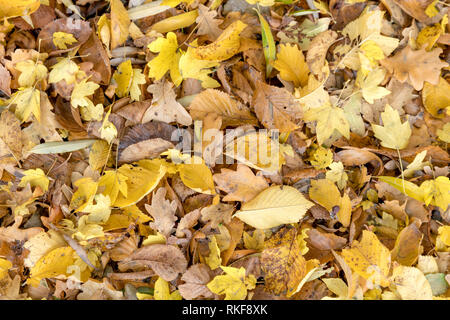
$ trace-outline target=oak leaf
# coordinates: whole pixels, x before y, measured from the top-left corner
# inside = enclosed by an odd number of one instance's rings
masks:
[[[412,50],[410,46],[406,46],[405,48],[398,52],[392,57],[380,61],[381,64],[397,79],[402,82],[406,81],[410,84],[417,90],[422,90],[425,81],[429,82],[430,84],[437,85],[439,84],[441,69],[450,65],[449,64],[440,60],[439,55],[443,52],[440,47],[428,52],[424,49],[416,50]]]
[[[157,230],[162,234],[167,237],[172,233],[172,229],[178,219],[175,214],[176,213],[177,205],[175,201],[170,201],[165,199],[166,193],[167,192],[165,188],[161,187],[153,194],[152,201],[151,205],[146,204],[145,207],[147,211],[153,218],[154,222],[150,223],[150,228]]]
[[[264,177],[255,175],[248,167],[242,164],[238,164],[236,171],[224,168],[222,169],[220,174],[214,174],[213,178],[217,188],[227,193],[227,195],[221,200],[226,201],[238,201],[247,202],[252,199],[262,191],[269,187],[269,186]]]

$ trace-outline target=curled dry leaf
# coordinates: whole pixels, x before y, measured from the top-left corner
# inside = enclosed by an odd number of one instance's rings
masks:
[[[183,274],[187,268],[187,262],[185,257],[181,250],[175,246],[160,244],[155,244],[146,246],[137,250],[128,257],[119,263],[119,269],[123,271],[131,269],[136,270],[150,268],[163,279],[167,281],[171,281],[177,278],[178,274]]]

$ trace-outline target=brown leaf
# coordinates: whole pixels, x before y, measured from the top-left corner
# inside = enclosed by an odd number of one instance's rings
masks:
[[[227,168],[222,169],[220,174],[215,174],[213,177],[214,181],[219,189],[227,193],[227,195],[221,200],[226,201],[239,201],[246,202],[254,198],[258,194],[269,186],[264,177],[255,175],[250,168],[242,164],[238,164],[236,172]]]
[[[396,78],[401,82],[407,81],[417,90],[422,90],[425,81],[435,85],[439,83],[440,72],[442,68],[449,66],[449,64],[440,60],[439,55],[443,52],[440,47],[428,52],[424,49],[417,50],[413,50],[408,45],[405,48],[398,52],[392,57],[380,61],[381,64]]]
[[[394,0],[394,2],[402,8],[407,14],[421,22],[425,22],[426,23],[430,21],[430,17],[426,15],[425,11],[428,6],[434,1],[432,0]]]
[[[339,250],[343,248],[347,242],[345,238],[338,236],[332,233],[328,233],[319,231],[319,229],[310,229],[308,232],[308,237],[306,241],[316,248],[320,250]]]
[[[197,35],[207,35],[210,41],[215,41],[223,31],[218,27],[222,22],[222,21],[218,19],[213,18],[217,16],[217,11],[213,10],[209,11],[209,8],[203,5],[204,4],[199,4],[198,9],[200,15],[196,18],[196,22],[198,25]]]
[[[406,227],[398,234],[394,249],[392,251],[392,259],[397,261],[403,265],[407,266],[411,266],[417,261],[418,257],[421,253],[421,249],[420,244],[422,240],[423,235],[420,231],[418,227],[419,223],[417,225],[413,222]]]
[[[144,123],[154,120],[160,121],[168,123],[176,122],[182,125],[188,126],[192,124],[192,118],[186,110],[180,103],[176,101],[176,95],[173,89],[173,84],[167,81],[160,81],[151,85],[146,90],[153,95],[152,104],[146,111],[143,116],[142,121]]]
[[[189,229],[196,225],[198,220],[201,216],[200,211],[201,210],[197,209],[191,212],[190,212],[181,218],[179,223],[178,223],[176,232],[176,236],[180,238],[185,236],[185,234],[184,230]]]
[[[154,218],[154,222],[150,222],[150,228],[158,230],[162,234],[167,237],[172,233],[172,229],[177,219],[176,214],[177,205],[175,201],[171,202],[165,199],[166,191],[165,187],[160,187],[157,191],[153,193],[152,201],[152,205],[145,204],[145,207],[148,213]]]
[[[20,126],[20,121],[16,118],[14,114],[7,110],[4,110],[0,116],[0,138],[4,143],[7,148],[7,152],[13,156],[16,161],[19,161],[22,157],[22,141],[21,143],[22,134]]]
[[[94,66],[93,67],[95,72],[94,75],[90,80],[96,82],[106,85],[110,84],[111,73],[111,69],[110,60],[106,51],[101,42],[95,33],[93,32],[87,41],[81,46],[78,53],[82,56],[82,60],[88,62],[92,62]]]
[[[213,298],[214,294],[208,289],[206,285],[212,280],[214,274],[207,265],[203,264],[195,264],[190,267],[183,275],[180,279],[185,282],[185,283],[178,286],[180,293],[184,299],[188,300],[192,300],[196,298]]]
[[[143,116],[148,108],[152,105],[150,100],[145,100],[143,101],[136,101],[132,103],[128,103],[124,106],[120,106],[115,112],[119,115],[123,117],[128,120],[134,124],[138,124],[142,123]],[[127,98],[123,98],[121,99],[126,99],[130,100]]]
[[[262,82],[258,82],[253,96],[252,105],[259,120],[268,129],[278,129],[282,132],[289,132],[298,128],[297,124],[302,115],[302,112],[299,104],[294,102],[294,97],[285,89],[268,85]]]
[[[312,73],[317,76],[319,81],[325,80],[325,76],[326,72],[324,72],[323,68],[325,65],[326,59],[326,55],[329,48],[334,42],[337,38],[338,34],[332,30],[328,30],[321,33],[314,37],[310,44],[309,48],[306,55],[306,61]]]
[[[40,41],[40,47],[41,51],[46,52],[52,55],[57,55],[66,52],[70,51],[76,47],[78,47],[85,43],[89,38],[91,34],[92,30],[88,22],[83,21],[79,19],[68,18],[64,18],[55,20],[45,26],[40,32],[38,37],[38,41]],[[53,42],[53,34],[56,32],[64,32],[73,35],[77,41],[72,44],[68,44],[66,49],[60,49],[55,46]]]
[[[222,129],[228,126],[238,126],[244,124],[251,124],[256,125],[257,121],[248,108],[232,99],[229,95],[221,91],[213,89],[206,89],[195,97],[189,107],[189,112],[194,120],[203,120],[208,113],[214,113],[222,117]]]
[[[219,224],[223,222],[225,223],[229,223],[231,219],[231,216],[235,209],[233,205],[221,203],[209,206],[201,210],[201,220],[206,223],[207,221],[211,223],[211,228],[216,228]]]
[[[11,95],[11,87],[10,89],[11,81],[11,76],[7,69],[1,64],[0,65],[0,90],[4,93],[9,96]]]
[[[161,244],[152,244],[154,245],[145,246],[137,250],[127,258],[119,263],[119,270],[123,271],[129,269],[137,270],[138,269],[145,269],[146,267],[150,267],[157,274],[166,281],[171,281],[176,279],[179,273],[183,274],[186,270],[187,266],[187,261],[180,249],[174,246]]]
[[[119,150],[119,162],[132,162],[147,158],[152,158],[156,157],[161,153],[169,148],[173,147],[172,141],[172,137],[176,129],[174,127],[162,122],[153,121],[142,125],[138,125],[128,128],[120,142],[118,152]]]

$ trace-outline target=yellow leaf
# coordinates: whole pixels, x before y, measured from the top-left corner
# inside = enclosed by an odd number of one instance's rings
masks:
[[[179,29],[188,27],[193,24],[198,16],[198,10],[194,10],[187,12],[174,16],[164,19],[152,25],[151,29],[157,32],[161,33],[165,33]]]
[[[247,249],[258,250],[258,251],[263,249],[264,247],[265,234],[264,230],[258,229],[257,229],[253,231],[252,235],[248,235],[250,234],[246,232],[243,233],[243,238],[244,244]]]
[[[364,76],[362,72],[358,72],[355,84],[361,89],[362,95],[368,103],[373,104],[375,99],[380,99],[391,93],[390,91],[383,87],[378,85],[384,80],[385,74],[385,70],[381,68],[377,68],[369,73],[367,76]]]
[[[348,295],[348,287],[347,285],[342,279],[338,278],[323,278],[325,279],[321,279],[326,285],[329,290],[336,295],[337,295],[337,298],[324,297],[323,300],[332,300],[336,299],[339,300],[343,300],[347,299]]]
[[[99,38],[106,47],[106,48],[110,48],[111,36],[111,22],[106,15],[107,14],[103,14],[100,18],[97,23],[97,34]]]
[[[278,171],[284,163],[285,159],[283,154],[287,149],[276,141],[272,140],[269,132],[265,131],[255,132],[251,131],[249,134],[242,135],[228,143],[225,147],[225,155],[231,157],[248,166],[256,169],[274,173]]]
[[[215,191],[213,179],[211,171],[204,163],[202,159],[197,158],[197,160],[193,157],[190,164],[180,164],[178,168],[179,173],[182,181],[186,186],[192,189],[197,192],[202,193],[214,195]]]
[[[100,140],[96,140],[98,141],[95,141],[91,148],[89,155],[89,164],[92,169],[95,170],[101,169],[107,163],[110,151],[110,147],[108,143],[106,141]]]
[[[265,242],[265,247],[261,256],[261,267],[265,275],[265,289],[271,293],[278,295],[282,294],[289,297],[295,293],[299,285],[307,273],[307,263],[301,252],[298,239],[298,232],[296,228],[286,227],[276,233],[275,235]]]
[[[225,300],[244,300],[247,295],[247,290],[251,290],[255,288],[256,284],[256,278],[252,275],[246,277],[246,271],[243,267],[239,268],[220,266],[225,273],[225,275],[221,275],[217,276],[211,281],[207,285],[208,289],[215,293],[219,295],[225,294]]]
[[[78,65],[70,58],[62,58],[64,59],[59,59],[58,63],[52,66],[49,75],[49,83],[56,83],[62,80],[65,80],[67,84],[71,84],[75,82],[77,73],[79,69]]]
[[[174,8],[179,5],[179,4],[184,2],[185,3],[189,5],[195,0],[162,0],[161,5],[164,6],[168,6]]]
[[[446,115],[446,111],[445,109],[450,107],[450,97],[448,93],[450,90],[450,85],[444,78],[440,77],[438,85],[433,85],[428,82],[425,82],[422,92],[422,99],[425,109],[433,116],[437,118],[444,118]]]
[[[203,88],[213,88],[221,86],[217,81],[208,75],[213,72],[210,68],[215,67],[219,65],[219,61],[214,61],[202,60],[195,57],[193,53],[194,47],[197,47],[197,40],[194,40],[190,45],[187,50],[179,59],[179,71],[183,79],[191,78],[200,80]],[[181,78],[179,82],[181,83]]]
[[[427,151],[428,150],[424,150],[416,155],[414,159],[407,167],[403,172],[404,177],[411,177],[414,173],[415,171],[422,170],[425,166],[429,164],[429,162],[427,161],[423,162],[424,158],[426,157]]]
[[[442,29],[441,24],[437,23],[431,26],[427,26],[422,29],[418,35],[416,41],[417,48],[423,48],[427,51],[431,51],[436,42],[439,38],[445,31],[445,27],[443,28]]]
[[[175,291],[171,293],[170,294],[169,283],[160,277],[159,276],[155,283],[154,292],[154,299],[157,300],[182,300],[181,296],[178,292],[178,290]]]
[[[30,15],[38,9],[40,5],[40,0],[14,0],[14,2],[7,0],[0,0],[0,19],[11,17],[22,16]]]
[[[450,181],[448,177],[440,176],[433,180],[428,180],[423,182],[420,187],[420,192],[422,193],[423,199],[426,205],[429,205],[430,203],[439,207],[445,212],[450,204]]]
[[[345,261],[350,267],[355,272],[371,283],[385,287],[389,285],[387,277],[389,273],[391,260],[390,251],[382,244],[374,233],[370,231],[363,230],[362,238],[361,241],[353,241],[351,249],[343,249],[341,254]]]
[[[164,235],[158,232],[156,235],[148,235],[148,236],[142,243],[143,246],[146,246],[156,244],[166,244],[167,239],[166,238]]]
[[[396,289],[402,300],[433,300],[433,295],[431,286],[427,279],[424,275],[419,269],[412,267],[408,267],[400,265],[394,268],[392,277],[392,281],[395,285]]]
[[[36,119],[40,121],[41,112],[40,107],[40,92],[38,89],[30,88],[20,88],[11,96],[10,103],[16,104],[16,108],[15,113],[16,117],[22,122],[28,121],[31,114],[33,114]]]
[[[316,130],[317,139],[320,146],[326,142],[327,145],[336,140],[341,136],[343,136],[348,139],[350,136],[350,127],[347,119],[343,109],[333,106],[332,107],[330,103],[326,103],[320,107],[316,108],[312,108],[306,111],[304,115],[305,121],[317,121]],[[330,137],[332,141],[329,142]]]
[[[30,169],[23,172],[24,175],[21,180],[19,184],[19,187],[24,187],[29,183],[31,187],[40,187],[43,192],[47,192],[49,184],[49,180],[42,169],[38,168],[36,169]]]
[[[100,134],[101,138],[105,140],[110,144],[111,144],[113,140],[117,137],[117,130],[114,124],[108,120],[109,116],[111,112],[111,107],[105,116],[105,117],[102,123],[102,125],[100,129]]]
[[[42,279],[47,278],[51,278],[59,276],[63,276],[64,279],[71,274],[66,271],[68,267],[74,264],[76,252],[69,246],[54,249],[37,261],[34,267],[30,268],[30,275],[26,283],[34,287],[37,287]]]
[[[77,180],[73,185],[78,188],[77,191],[73,193],[71,200],[70,207],[78,212],[82,211],[88,204],[92,204],[92,202],[97,191],[98,186],[97,182],[93,181],[91,177],[85,177]]]
[[[77,230],[73,235],[77,240],[82,241],[87,241],[87,240],[104,236],[103,228],[99,225],[94,223],[89,223],[88,220],[88,215],[84,215],[80,217],[78,221]],[[87,244],[86,242],[83,244]]]
[[[438,230],[438,236],[436,240],[436,250],[439,251],[445,251],[450,252],[450,226],[440,226]]]
[[[6,259],[0,258],[0,280],[1,280],[8,276],[8,272],[12,267],[12,263]]]
[[[212,236],[210,241],[209,244],[209,250],[210,250],[209,254],[205,259],[206,264],[212,269],[210,270],[214,270],[221,266],[222,262],[222,260],[220,254],[220,250],[218,246],[216,237]]]
[[[245,0],[250,4],[259,4],[261,6],[266,7],[271,6],[275,4],[275,0]]]
[[[122,174],[117,171],[110,170],[105,171],[103,176],[101,176],[98,182],[98,187],[104,187],[104,191],[102,193],[107,196],[111,199],[111,203],[114,204],[120,191],[120,193],[126,198],[127,196],[128,187],[126,181],[128,178]]]
[[[320,147],[314,151],[314,152],[311,158],[311,163],[315,168],[320,169],[324,169],[333,163],[333,154],[331,150],[326,148]]]
[[[280,44],[280,50],[277,55],[277,58],[273,64],[273,65],[280,73],[280,77],[284,80],[293,82],[295,87],[304,86],[308,83],[308,78],[309,70],[308,66],[305,61],[305,58],[301,50],[294,44]]]
[[[438,2],[438,0],[435,0],[429,4],[425,10],[425,14],[429,17],[431,18],[437,15],[439,12],[435,7]]]
[[[109,196],[101,194],[99,194],[94,196],[95,204],[91,203],[84,207],[83,212],[89,213],[88,218],[88,223],[105,224],[108,220],[111,213],[111,201]]]
[[[437,132],[439,139],[447,143],[450,143],[450,123],[446,123],[442,128],[443,129],[438,129]]]
[[[64,239],[59,233],[54,230],[50,230],[47,232],[43,232],[39,233],[26,241],[23,247],[30,251],[26,259],[24,259],[24,265],[29,268],[33,267],[39,259],[52,250],[61,247],[66,246],[66,243]]]
[[[237,20],[227,27],[218,38],[218,39],[209,45],[193,48],[192,52],[192,56],[196,59],[202,60],[217,61],[221,61],[226,60],[230,58],[239,52],[240,44],[240,38],[239,34],[248,26],[240,20]]]
[[[418,261],[417,268],[420,270],[425,274],[435,273],[439,273],[439,267],[437,262],[437,258],[430,256],[421,255],[418,257]],[[450,244],[450,240],[448,243]]]
[[[93,82],[88,82],[88,78],[86,78],[81,81],[75,85],[71,95],[71,103],[72,107],[77,108],[78,106],[87,107],[90,105],[93,105],[92,101],[88,98],[86,97],[92,95],[93,95],[96,90],[100,87],[99,85]]]
[[[168,32],[166,38],[158,38],[147,46],[151,51],[155,53],[159,53],[157,57],[153,58],[149,63],[148,61],[149,72],[148,76],[157,80],[161,79],[166,73],[168,71],[170,72],[170,76],[173,82],[176,86],[180,85],[182,78],[180,74],[179,65],[181,54],[178,50],[178,44],[176,35],[172,32]]]
[[[129,33],[129,26],[131,22],[127,11],[124,6],[120,0],[110,0],[111,8],[111,49],[114,49],[124,43],[128,37]]]
[[[386,105],[385,111],[381,113],[381,117],[383,121],[383,126],[372,124],[372,128],[374,132],[375,137],[381,140],[381,145],[387,148],[397,149],[401,149],[405,148],[408,144],[411,133],[411,129],[410,125],[408,121],[401,123],[400,117],[398,111],[393,109],[390,105]]]
[[[121,63],[117,68],[112,77],[114,82],[117,86],[115,91],[118,97],[120,98],[124,97],[128,95],[131,84],[133,74],[133,70],[131,62],[131,60],[127,60],[127,61]]]
[[[342,198],[339,190],[333,182],[327,179],[322,179],[318,180],[311,180],[311,186],[309,190],[309,197],[334,214],[337,208],[337,217],[344,227],[348,227],[350,225],[351,215],[351,209],[352,211],[351,202],[349,197],[346,193]]]
[[[133,205],[123,208],[123,213],[130,216],[130,217],[133,221],[137,221],[137,223],[145,223],[153,220],[152,219],[149,215],[144,214],[136,205]]]
[[[70,45],[77,42],[77,40],[72,34],[63,32],[54,32],[53,35],[53,39],[52,39],[54,44],[58,49],[62,49],[66,50],[67,48],[67,44]]]
[[[107,222],[103,225],[102,224],[103,230],[104,232],[121,229],[127,229],[134,220],[132,220],[127,216],[129,215],[121,214],[111,214]],[[147,245],[144,242],[143,245]]]
[[[37,82],[46,78],[48,70],[40,61],[36,62],[32,60],[26,60],[20,62],[15,65],[15,68],[21,72],[21,73],[18,79],[18,82],[21,87],[32,87]]]
[[[378,179],[392,186],[398,190],[402,192],[408,196],[419,201],[424,202],[423,196],[421,191],[418,186],[411,182],[398,178],[386,176],[379,176]]]
[[[140,101],[140,98],[142,94],[140,87],[141,84],[145,84],[146,82],[145,75],[143,74],[141,69],[133,69],[133,75],[131,81],[131,85],[129,90],[131,99],[131,101]]]
[[[305,215],[307,210],[314,204],[305,199],[303,195],[296,189],[292,187],[283,185],[285,186],[272,186],[259,193],[256,197],[242,205],[241,210],[237,212],[234,216],[253,227],[257,229],[266,229],[276,227],[285,224],[298,222]]]
[[[342,162],[334,162],[329,165],[330,170],[326,172],[326,179],[335,182],[340,190],[344,189],[346,185],[348,178],[348,176],[344,169]]]
[[[122,208],[135,204],[154,189],[165,174],[167,169],[160,159],[155,159],[153,160],[141,160],[134,164],[135,166],[127,164],[120,167],[117,172],[127,178],[126,182],[127,186],[127,196],[124,196],[121,192],[117,197],[116,201],[114,202],[114,206]]]

